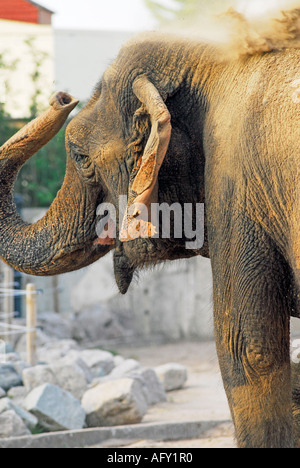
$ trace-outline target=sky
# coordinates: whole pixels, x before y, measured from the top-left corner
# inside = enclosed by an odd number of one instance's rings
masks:
[[[155,20],[145,5],[144,0],[36,0],[36,2],[56,12],[53,18],[53,24],[55,28],[80,29],[103,29],[131,31],[148,30],[154,28],[156,24]]]

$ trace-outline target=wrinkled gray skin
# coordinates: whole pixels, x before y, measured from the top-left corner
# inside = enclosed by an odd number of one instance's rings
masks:
[[[289,324],[291,315],[299,316],[300,256],[299,218],[300,209],[299,156],[300,101],[296,85],[300,77],[300,50],[293,49],[223,62],[217,49],[188,41],[149,35],[129,43],[105,73],[89,103],[69,124],[66,135],[67,171],[63,186],[45,218],[35,225],[27,226],[17,217],[10,193],[17,170],[50,136],[42,137],[44,123],[38,119],[37,128],[28,128],[21,151],[14,140],[0,150],[0,168],[2,172],[1,205],[0,256],[19,270],[36,274],[57,274],[87,265],[113,249],[116,280],[122,294],[127,291],[135,270],[145,265],[197,255],[210,256],[213,270],[215,327],[217,347],[222,374],[240,447],[293,447],[297,438],[293,430],[291,374],[289,352]],[[117,238],[99,242],[95,231],[97,206],[105,201],[114,204],[118,212],[118,195],[129,195],[129,207],[140,201],[149,206],[151,202],[205,203],[207,221],[203,248],[194,251],[185,249],[186,239],[120,239],[120,226],[117,221]],[[65,118],[73,102],[65,97],[57,112]],[[294,392],[294,409],[297,415],[299,392]],[[47,114],[47,125],[53,128],[53,118]]]

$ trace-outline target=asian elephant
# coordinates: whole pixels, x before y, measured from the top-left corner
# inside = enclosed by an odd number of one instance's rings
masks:
[[[300,317],[299,297],[300,291],[300,153],[300,50],[294,47],[223,61],[217,46],[157,33],[148,33],[128,42],[97,85],[89,102],[69,123],[66,132],[67,168],[63,185],[45,217],[33,225],[26,225],[17,214],[12,194],[15,178],[22,165],[58,131],[77,102],[65,92],[52,97],[50,109],[18,133],[0,149],[0,257],[18,270],[36,275],[52,275],[78,269],[95,261],[113,249],[115,277],[121,293],[126,293],[136,269],[163,261],[201,255],[210,257],[212,263],[215,334],[221,371],[235,427],[239,447],[262,448],[295,447],[296,440],[292,406],[299,415],[298,392],[292,393],[290,355],[290,316]],[[185,234],[174,236],[174,225],[169,236],[151,235],[152,221],[142,218],[138,226],[145,234],[136,237],[120,232],[140,215],[139,205],[146,206],[148,215],[154,203],[193,205],[193,226],[197,223],[195,206],[205,204],[204,243],[187,250]],[[96,209],[104,203],[114,206],[117,214],[115,219]],[[120,216],[119,196],[128,201],[124,216]]]

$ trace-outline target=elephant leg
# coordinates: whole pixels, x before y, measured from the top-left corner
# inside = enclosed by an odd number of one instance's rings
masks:
[[[232,414],[238,446],[242,448],[289,448],[294,446],[293,433],[291,375],[289,345],[290,316],[287,301],[288,278],[289,274],[288,267],[262,231],[248,224],[247,236],[240,225],[237,230],[241,237],[230,242],[221,241],[227,236],[225,230],[219,237],[219,249],[214,249],[212,256],[213,275],[214,279],[215,331],[218,354],[224,384]]]

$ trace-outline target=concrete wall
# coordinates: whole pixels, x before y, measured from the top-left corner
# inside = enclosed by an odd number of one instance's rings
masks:
[[[171,263],[158,267],[153,271],[146,271],[140,274],[140,278],[133,283],[125,296],[120,295],[115,284],[112,266],[112,259],[110,255],[88,268],[83,274],[82,278],[77,278],[71,290],[71,299],[72,309],[78,313],[83,310],[91,308],[94,304],[103,304],[114,314],[119,312],[129,320],[134,331],[134,336],[141,340],[150,341],[154,338],[164,340],[177,340],[187,338],[208,338],[212,336],[212,288],[210,263],[207,259],[197,258]]]
[[[34,38],[34,47],[47,55],[40,70],[41,75],[38,81],[38,87],[41,91],[39,98],[39,104],[41,109],[47,108],[50,97],[54,89],[53,85],[54,81],[54,39],[52,27],[49,25],[39,25],[15,21],[0,20],[0,54],[3,54],[4,61],[9,64],[16,62],[16,68],[12,71],[8,69],[0,68],[0,103],[4,104],[7,112],[11,114],[13,118],[21,118],[29,116],[30,100],[34,92],[34,87],[31,76],[36,67],[34,58],[29,48],[24,42],[30,38]]]

